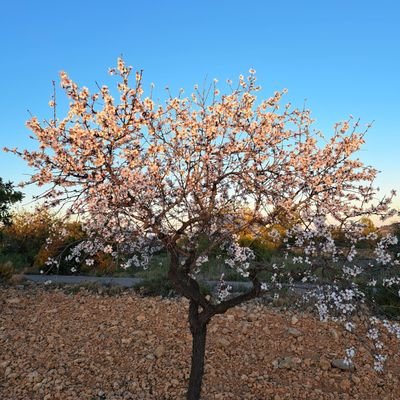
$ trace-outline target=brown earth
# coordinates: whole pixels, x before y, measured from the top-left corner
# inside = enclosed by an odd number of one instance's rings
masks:
[[[0,400],[107,399],[183,399],[187,383],[191,341],[186,320],[188,302],[183,299],[142,298],[129,292],[114,297],[92,294],[86,291],[71,296],[58,289],[23,288],[0,288]],[[280,311],[255,303],[230,310],[226,315],[216,316],[209,326],[206,368],[202,399],[277,399],[400,399],[400,354],[398,342],[386,340],[391,356],[384,374],[376,374],[371,367],[373,360],[367,349],[337,326],[320,322],[307,314]],[[343,357],[344,349],[355,344],[358,350],[355,360],[356,372],[344,371],[331,367],[331,360]]]

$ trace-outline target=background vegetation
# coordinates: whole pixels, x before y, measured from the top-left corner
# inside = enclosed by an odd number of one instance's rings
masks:
[[[0,280],[9,280],[15,274],[78,274],[102,276],[133,276],[143,279],[138,288],[144,295],[153,295],[172,296],[174,292],[167,275],[168,267],[168,256],[163,250],[153,256],[147,270],[141,270],[133,267],[126,270],[117,265],[112,259],[103,253],[95,255],[93,265],[88,265],[83,262],[77,262],[73,259],[65,260],[68,251],[84,238],[84,233],[80,222],[66,222],[42,209],[37,209],[31,212],[24,211],[10,216],[7,223],[0,226]],[[282,261],[282,242],[271,239],[271,230],[275,229],[282,234],[292,224],[286,220],[268,229],[262,228],[257,232],[243,231],[239,241],[241,245],[250,247],[255,253],[254,267],[278,264]],[[234,270],[225,268],[223,251],[216,250],[202,269],[198,279],[202,282],[202,289],[206,294],[209,289],[204,281],[211,280],[219,280],[223,273],[225,281],[244,281],[243,277]],[[373,307],[380,308],[382,313],[391,318],[398,318],[400,314],[400,304],[398,296],[391,288],[376,287],[366,290],[367,300]],[[400,240],[400,224],[394,224],[377,229],[370,220],[365,219],[365,234],[376,232],[380,237],[388,233],[397,235]],[[328,282],[335,278],[335,269],[320,267],[315,273]],[[366,261],[373,256],[367,241],[359,244],[358,252]],[[292,265],[286,262],[287,270],[298,274],[300,281],[303,266],[297,263]],[[335,233],[335,239],[344,247],[350,245],[339,228]],[[273,273],[272,269],[263,271],[259,279],[269,282]],[[56,266],[47,264],[48,259],[54,259],[61,262]],[[370,273],[376,276],[385,272],[376,270]],[[207,246],[207,237],[202,237],[203,245]],[[393,251],[400,252],[400,245],[396,245]],[[60,231],[64,232],[63,236],[57,235]]]

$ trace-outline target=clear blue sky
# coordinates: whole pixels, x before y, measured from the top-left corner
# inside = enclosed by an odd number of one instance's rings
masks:
[[[109,1],[27,1],[3,1],[0,7],[0,73],[1,85],[0,108],[0,147],[29,146],[28,131],[24,125],[29,116],[27,108],[40,119],[49,116],[48,102],[52,92],[51,82],[58,79],[58,71],[65,70],[80,84],[92,87],[95,81],[110,82],[106,70],[114,64],[121,53],[129,64],[144,71],[147,82],[154,82],[159,89],[167,85],[174,89],[185,88],[189,91],[195,83],[201,84],[205,78],[234,79],[241,73],[246,74],[250,67],[255,68],[265,96],[278,89],[289,88],[287,100],[301,107],[305,98],[317,121],[317,127],[330,134],[333,123],[351,114],[366,123],[375,120],[374,128],[367,134],[367,142],[361,154],[363,160],[383,171],[377,183],[385,190],[400,188],[400,0],[345,0],[227,1],[207,0],[129,1],[113,3]],[[18,182],[30,171],[24,162],[9,154],[0,153],[0,176]]]

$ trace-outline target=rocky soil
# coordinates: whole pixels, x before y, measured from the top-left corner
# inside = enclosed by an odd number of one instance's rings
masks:
[[[130,292],[112,296],[94,294],[84,291],[70,295],[60,289],[38,288],[4,288],[0,289],[0,400],[42,400],[65,399],[73,400],[150,399],[183,399],[188,377],[191,339],[186,319],[188,302],[183,299],[142,298]],[[398,342],[385,340],[392,355],[383,375],[372,371],[373,359],[363,344],[337,326],[321,322],[306,314],[281,311],[256,303],[230,310],[226,315],[215,317],[209,327],[207,360],[202,399],[252,399],[256,400],[311,399],[400,399],[400,354]],[[343,370],[332,366],[332,362],[338,367],[345,348],[356,344],[355,370]]]

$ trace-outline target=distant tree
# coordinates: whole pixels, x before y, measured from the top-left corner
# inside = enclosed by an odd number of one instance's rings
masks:
[[[375,225],[371,219],[367,217],[363,217],[362,219],[361,217],[360,223],[364,225],[364,228],[362,233],[365,235],[368,235],[377,231],[377,229],[375,226]]]
[[[191,369],[187,399],[199,400],[204,367],[207,327],[211,319],[237,305],[280,287],[280,276],[290,280],[290,266],[301,264],[304,271],[302,279],[319,288],[315,292],[317,309],[321,318],[327,318],[330,310],[337,310],[337,317],[348,319],[357,312],[357,304],[363,300],[362,291],[354,278],[362,272],[362,266],[357,265],[357,249],[352,245],[344,249],[336,247],[328,221],[337,222],[352,244],[363,239],[360,219],[365,215],[390,216],[390,198],[374,201],[376,192],[371,185],[377,172],[354,157],[364,140],[357,121],[352,128],[349,121],[337,124],[333,135],[324,142],[322,135],[312,130],[309,110],[293,109],[288,105],[280,109],[281,92],[276,92],[272,97],[257,103],[255,92],[259,90],[253,70],[246,80],[242,75],[236,88],[230,85],[229,93],[221,95],[215,83],[203,91],[197,89],[189,96],[168,97],[165,105],[157,104],[151,97],[144,97],[141,72],[136,72],[133,87],[129,82],[131,70],[119,59],[118,67],[109,71],[119,77],[117,102],[106,85],[101,87],[99,93],[91,94],[87,88],[80,89],[65,73],[61,73],[61,84],[70,100],[69,112],[64,119],[40,123],[35,116],[27,123],[39,142],[39,151],[15,151],[37,169],[31,181],[53,186],[43,196],[48,207],[63,205],[67,216],[80,215],[88,239],[73,249],[73,256],[94,255],[100,250],[116,259],[125,253],[124,267],[146,267],[154,251],[165,248],[169,256],[169,278],[177,292],[189,299],[188,320],[193,339]],[[281,239],[287,248],[282,255],[282,261],[272,265],[275,272],[269,282],[260,282],[261,265],[253,263],[254,251],[237,243],[241,232],[258,228],[260,214],[266,228],[276,224],[278,209],[281,216],[296,216],[296,223],[286,229]],[[252,283],[251,290],[238,296],[230,295],[228,286],[221,284],[217,293],[208,298],[200,289],[198,274],[216,247],[223,252],[226,268],[235,270]],[[393,238],[378,243],[374,262],[395,270],[399,263],[386,250]],[[319,285],[315,270],[333,265],[340,274],[328,285]],[[378,354],[376,369],[381,368],[385,356]],[[247,210],[245,219],[237,218],[241,210]],[[350,359],[354,353],[351,349],[347,353]],[[274,235],[282,235],[275,229]]]
[[[15,190],[12,182],[4,183],[1,177],[0,180],[0,224],[9,225],[11,222],[10,207],[14,204],[22,200],[23,196],[22,192]]]
[[[287,210],[282,209],[281,207],[277,206],[274,210],[269,213],[267,220],[261,211],[258,215],[254,215],[254,210],[250,209],[241,211],[238,216],[236,223],[245,225],[245,227],[243,231],[239,233],[239,238],[238,243],[243,247],[250,247],[255,253],[257,259],[258,254],[275,252],[282,247],[284,238],[289,229],[300,222],[298,214],[290,215]],[[247,221],[253,221],[248,225]]]

